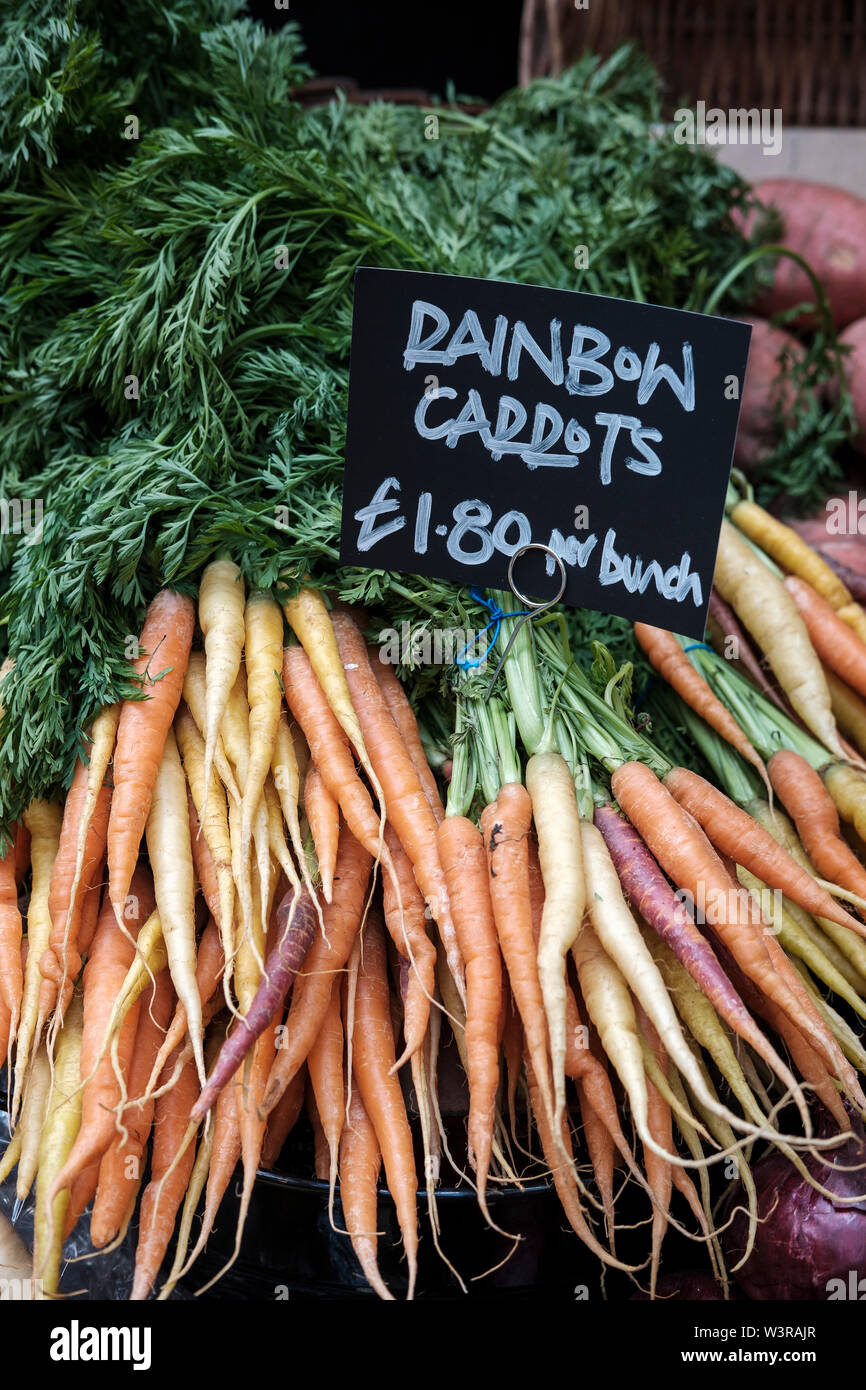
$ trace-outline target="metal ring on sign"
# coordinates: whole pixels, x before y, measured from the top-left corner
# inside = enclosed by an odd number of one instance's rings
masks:
[[[510,558],[507,573],[509,587],[519,602],[536,613],[553,606],[563,597],[567,582],[567,577],[563,561],[559,555],[550,547],[541,543],[528,543],[514,552]],[[531,550],[544,552],[547,556],[551,557],[559,569],[561,581],[560,588],[554,597],[541,603],[537,603],[526,596],[519,590],[513,579],[513,570],[516,560]]]
[[[509,587],[515,597],[528,611],[523,613],[518,620],[501,655],[495,671],[487,688],[485,699],[489,698],[511,648],[523,624],[558,603],[564,594],[567,582],[567,576],[564,564],[560,556],[548,546],[541,543],[527,543],[512,554],[509,562],[507,574]],[[543,602],[537,602],[525,596],[518,588],[514,581],[513,572],[515,561],[530,550],[541,551],[552,558],[559,569],[561,580],[560,586],[555,596]]]

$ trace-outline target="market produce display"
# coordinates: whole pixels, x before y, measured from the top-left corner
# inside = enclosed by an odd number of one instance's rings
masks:
[[[11,1137],[0,1163],[22,1202],[35,1193],[34,1277],[44,1298],[58,1294],[65,1241],[86,1210],[95,1251],[137,1231],[131,1298],[165,1297],[196,1272],[238,1163],[243,1176],[233,1255],[240,1251],[259,1168],[275,1166],[295,1127],[309,1124],[331,1224],[380,1298],[395,1298],[378,1266],[377,1203],[384,1185],[399,1219],[410,1299],[421,1260],[442,1258],[436,1193],[461,1184],[511,1252],[491,1194],[547,1174],[577,1241],[655,1297],[667,1231],[691,1233],[721,1295],[766,1296],[775,1250],[797,1246],[797,1213],[821,1212],[814,1268],[834,1278],[834,1222],[862,1216],[863,1192],[831,1167],[863,1161],[866,975],[866,585],[857,566],[763,508],[780,480],[801,503],[822,501],[854,419],[835,327],[860,290],[806,275],[811,308],[776,376],[762,364],[752,476],[734,473],[718,555],[706,643],[601,615],[552,610],[528,622],[511,593],[471,594],[444,582],[337,564],[353,272],[363,263],[513,279],[735,315],[757,302],[774,267],[752,194],[729,170],[659,134],[656,82],[630,49],[507,96],[479,117],[442,104],[432,139],[417,108],[302,105],[297,89],[308,75],[293,26],[269,35],[226,5],[144,9],[151,43],[94,4],[54,23],[23,11],[42,44],[7,38],[10,97],[2,118],[2,496],[40,502],[39,534],[0,535],[0,819],[0,1055],[5,1056]],[[457,628],[483,634],[450,665],[424,667],[412,654],[418,636]],[[458,1138],[442,1111],[439,1067],[456,1048],[466,1101]],[[646,1243],[637,1259],[617,1247],[622,1182],[643,1208]],[[775,1226],[766,1173],[797,1194]],[[391,663],[381,637],[407,625],[411,639]],[[822,1297],[813,1269],[793,1282]],[[762,358],[781,356],[769,326]],[[454,1269],[455,1289],[479,1272]]]

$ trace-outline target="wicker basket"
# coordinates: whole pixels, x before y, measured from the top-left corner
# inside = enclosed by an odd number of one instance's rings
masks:
[[[411,105],[421,108],[434,107],[434,97],[425,90],[412,88],[390,89],[361,89],[357,81],[349,77],[319,77],[308,81],[294,89],[292,97],[306,107],[327,104],[341,91],[347,103],[354,105],[369,105],[377,101],[385,101],[398,105]],[[454,108],[468,114],[477,114],[487,109],[487,103],[466,101],[453,103]]]
[[[635,39],[661,71],[670,101],[667,115],[683,101],[705,100],[708,107],[781,109],[789,126],[866,126],[866,0],[730,0],[726,3],[709,3],[705,0],[584,0],[585,8],[577,8],[578,0],[524,0],[519,63],[520,83],[560,72],[586,50],[608,55],[624,39]]]

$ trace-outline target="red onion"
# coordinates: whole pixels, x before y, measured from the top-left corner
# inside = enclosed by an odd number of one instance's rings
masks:
[[[804,1155],[804,1167],[826,1188],[839,1196],[863,1198],[855,1204],[838,1205],[813,1188],[782,1154],[772,1152],[755,1164],[752,1170],[758,1195],[758,1227],[751,1256],[733,1275],[748,1298],[756,1300],[792,1300],[813,1301],[852,1297],[851,1289],[858,1289],[860,1279],[866,1280],[866,1138],[861,1121],[856,1116],[850,1121],[854,1136],[839,1148],[825,1151],[825,1158]],[[736,1205],[739,1209],[723,1238],[729,1268],[736,1264],[745,1250],[748,1221],[741,1192],[735,1192],[729,1204],[729,1214]],[[834,1132],[829,1118],[819,1123],[819,1137],[827,1137]],[[866,1296],[866,1281],[860,1291]]]

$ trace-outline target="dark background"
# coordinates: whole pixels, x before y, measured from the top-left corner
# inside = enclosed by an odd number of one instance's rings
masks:
[[[468,0],[435,0],[435,4],[390,0],[372,5],[352,0],[290,0],[290,10],[276,10],[272,0],[250,0],[249,11],[270,27],[278,27],[290,20],[299,23],[307,46],[307,60],[320,76],[354,77],[363,88],[419,88],[435,94],[444,94],[447,82],[452,81],[458,94],[492,99],[516,84],[521,0],[498,0],[482,4]]]

